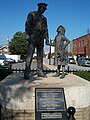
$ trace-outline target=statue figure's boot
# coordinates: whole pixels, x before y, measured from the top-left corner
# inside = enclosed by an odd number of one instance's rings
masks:
[[[60,79],[63,79],[65,76],[65,67],[62,67],[62,76],[61,74]]]
[[[24,79],[29,79],[29,70],[25,69],[24,75]]]
[[[47,77],[45,73],[44,75],[44,72],[41,70],[37,70],[37,76],[40,77]]]
[[[55,77],[59,77],[60,75],[60,71],[58,69],[55,75],[52,76]]]
[[[62,73],[61,77],[60,75],[60,79],[63,79],[65,77],[65,73]]]

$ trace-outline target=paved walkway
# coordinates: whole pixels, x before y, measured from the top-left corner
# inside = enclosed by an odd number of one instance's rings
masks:
[[[50,65],[46,62],[42,63],[50,69],[56,69],[56,66],[52,65]]]

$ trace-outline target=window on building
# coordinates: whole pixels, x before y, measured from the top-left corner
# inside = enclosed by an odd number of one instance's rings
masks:
[[[87,39],[86,44],[87,46],[89,43]]]
[[[84,46],[84,40],[82,40],[82,46]]]
[[[81,47],[81,41],[79,41],[79,47]]]
[[[75,42],[75,48],[77,43],[78,42]]]

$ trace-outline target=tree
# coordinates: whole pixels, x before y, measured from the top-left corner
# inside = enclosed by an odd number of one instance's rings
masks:
[[[9,43],[9,50],[11,54],[15,54],[24,56],[25,55],[27,54],[27,43],[26,36],[25,32],[21,33],[23,32],[16,32],[13,36],[13,37]]]

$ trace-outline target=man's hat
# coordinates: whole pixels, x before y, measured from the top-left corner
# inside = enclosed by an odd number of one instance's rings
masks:
[[[47,8],[47,4],[45,3],[38,3],[38,5],[37,3],[38,7],[42,7],[46,9],[47,9],[46,6]]]

